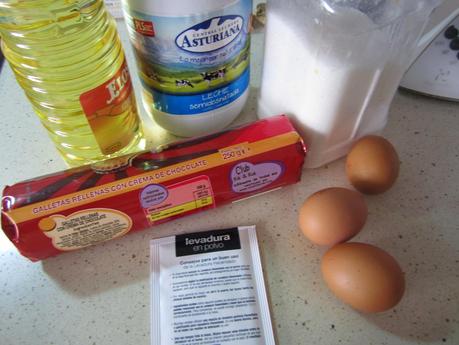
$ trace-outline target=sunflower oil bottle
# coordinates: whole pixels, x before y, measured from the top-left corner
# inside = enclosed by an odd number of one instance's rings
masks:
[[[0,0],[0,31],[3,52],[26,95],[57,148],[69,165],[80,165],[123,154],[140,149],[144,142],[131,81],[123,50],[117,33],[115,21],[109,15],[102,0]]]

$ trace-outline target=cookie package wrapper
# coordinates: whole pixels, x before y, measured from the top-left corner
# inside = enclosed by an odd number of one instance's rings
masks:
[[[236,228],[208,231],[167,237],[151,241],[151,327],[151,345],[174,344],[188,345],[209,344],[275,345],[273,332],[262,269],[255,226],[244,226]]]
[[[160,224],[179,217],[210,209],[297,182],[300,178],[306,151],[303,141],[286,116],[280,115],[219,133],[164,145],[155,150],[133,154],[41,177],[5,187],[2,198],[2,229],[22,254],[34,262],[62,253],[86,247]]]

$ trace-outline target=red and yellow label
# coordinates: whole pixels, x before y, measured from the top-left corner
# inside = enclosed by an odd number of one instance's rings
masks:
[[[254,142],[235,146],[220,150],[220,152],[193,159],[141,174],[72,193],[8,211],[6,213],[16,224],[50,215],[76,207],[80,207],[99,200],[103,200],[118,195],[122,195],[131,191],[143,189],[152,184],[161,184],[170,180],[196,173],[203,172],[209,169],[221,166],[240,159],[239,154],[226,156],[221,152],[243,152],[244,159],[297,143],[299,138],[298,132],[289,132]],[[213,204],[213,199],[208,199],[209,195],[203,195],[198,188],[192,191],[199,192],[198,208]],[[44,224],[44,231],[52,228],[52,224]],[[149,218],[153,221],[161,219],[161,215]],[[154,198],[159,198],[160,194],[154,193]],[[151,196],[147,195],[146,200],[150,200]],[[152,205],[143,207],[148,209]],[[151,216],[154,212],[148,212]]]
[[[135,99],[132,85],[128,68],[125,60],[122,65],[115,75],[109,80],[97,87],[80,95],[80,102],[102,153],[106,155],[112,154],[120,150],[129,144],[134,138],[136,129],[138,128],[138,120]]]
[[[145,36],[154,37],[155,35],[154,26],[152,22],[151,21],[147,21],[136,19],[134,17],[133,21],[136,32]]]
[[[197,210],[215,207],[214,197],[210,179],[206,176],[198,176],[198,177],[180,182],[173,185],[166,186],[155,184],[149,185],[143,189],[140,195],[141,203],[145,214],[150,224],[179,215],[192,212]]]

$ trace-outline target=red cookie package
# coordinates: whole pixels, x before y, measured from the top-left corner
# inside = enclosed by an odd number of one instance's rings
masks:
[[[2,198],[1,228],[22,254],[34,262],[65,252],[82,248],[115,238],[187,215],[202,211],[294,183],[299,181],[306,151],[303,141],[287,117],[281,115],[219,133],[165,145],[156,150],[133,154],[41,177],[5,187]]]

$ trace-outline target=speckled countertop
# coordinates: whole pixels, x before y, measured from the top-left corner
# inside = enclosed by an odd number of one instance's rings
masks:
[[[320,169],[304,171],[301,183],[263,196],[175,221],[85,250],[70,253],[38,263],[32,263],[20,256],[1,232],[0,237],[0,343],[4,345],[35,344],[87,344],[91,345],[114,344],[150,344],[149,239],[189,231],[249,224],[257,225],[273,321],[279,345],[346,344],[459,344],[459,104],[399,92],[395,98],[390,114],[390,121],[384,133],[398,149],[402,163],[400,177],[395,187],[386,194],[366,198],[370,213],[368,222],[363,231],[356,239],[380,246],[396,257],[406,273],[407,289],[405,297],[396,308],[388,312],[370,316],[357,313],[334,298],[321,279],[319,263],[324,250],[310,244],[297,229],[297,210],[303,200],[313,192],[328,186],[348,186],[344,173],[344,161],[340,160]],[[60,170],[65,167],[35,116],[6,64],[0,74],[0,158],[0,186]],[[253,86],[249,103],[237,123],[255,120],[256,94],[259,83],[262,34],[255,32],[253,42]],[[169,139],[143,114],[148,132],[152,144]],[[125,29],[122,23],[119,28],[126,43]],[[133,72],[132,53],[126,44]]]

